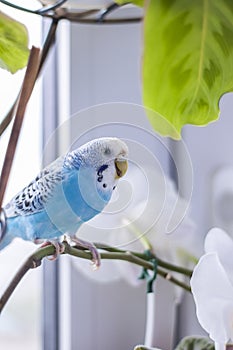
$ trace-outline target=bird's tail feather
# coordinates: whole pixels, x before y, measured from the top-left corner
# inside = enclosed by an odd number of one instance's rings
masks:
[[[15,237],[9,234],[9,232],[7,231],[0,242],[0,250],[4,249],[6,246],[10,244]]]
[[[13,239],[17,236],[15,231],[16,231],[12,225],[11,220],[7,220],[6,232],[4,234],[1,240],[0,241],[0,250],[4,249],[5,247],[11,243]]]

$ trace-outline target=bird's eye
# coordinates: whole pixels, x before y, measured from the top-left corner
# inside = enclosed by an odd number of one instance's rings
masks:
[[[111,151],[109,147],[106,147],[104,151],[105,156],[106,155],[110,155],[111,153]]]

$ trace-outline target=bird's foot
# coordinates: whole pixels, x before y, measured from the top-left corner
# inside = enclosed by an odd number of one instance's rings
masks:
[[[56,260],[59,255],[64,253],[65,249],[65,248],[64,244],[61,243],[55,240],[51,241],[48,241],[44,242],[41,246],[41,248],[51,245],[53,245],[55,249],[55,253],[50,257],[47,257],[47,259],[51,261]]]
[[[75,237],[71,237],[71,240],[78,245],[89,250],[92,255],[92,257],[93,269],[95,270],[99,268],[101,264],[101,259],[99,251],[97,249],[93,243],[85,241]]]

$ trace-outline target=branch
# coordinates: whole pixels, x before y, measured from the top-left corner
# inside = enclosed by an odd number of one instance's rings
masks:
[[[43,258],[51,256],[55,254],[55,249],[53,245],[48,245],[48,246],[40,248],[29,257],[18,271],[15,276],[12,280],[9,285],[0,299],[0,313],[1,313],[12,294],[21,280],[28,271],[37,267],[41,265]],[[106,259],[127,261],[147,269],[153,271],[154,267],[152,263],[148,261],[148,255],[129,251],[120,250],[116,248],[103,245],[104,244],[98,244],[102,249],[109,250],[106,252],[101,252],[101,259]],[[64,246],[64,253],[75,257],[91,260],[92,256],[90,252],[83,249],[75,246],[71,246],[65,241],[61,242]],[[157,271],[160,276],[181,287],[189,292],[191,291],[189,286],[175,278],[169,273],[158,267]]]
[[[2,135],[7,128],[13,118],[17,104],[19,96],[19,93],[15,101],[9,111],[0,124],[0,136]]]
[[[192,275],[192,270],[179,266],[166,262],[161,259],[160,259],[154,255],[152,255],[157,261],[159,266],[160,266],[170,271],[176,272],[184,275],[190,278]],[[126,251],[109,246],[105,244],[99,243],[94,243],[94,244],[98,249],[102,249],[111,252],[118,252],[123,253]],[[132,252],[133,255],[140,258],[150,260],[150,258],[143,253],[136,252]]]
[[[2,169],[0,181],[0,207],[1,209],[3,199],[5,192],[15,152],[18,140],[19,135],[28,101],[31,95],[37,76],[37,72],[39,67],[40,55],[40,51],[38,48],[32,47],[24,79],[17,108],[16,115],[12,129]]]
[[[59,21],[59,19],[55,18],[53,18],[49,30],[42,48],[42,51],[40,64],[38,72],[38,76],[40,74],[46,59],[51,48],[55,42],[57,28]]]
[[[23,7],[12,3],[6,0],[1,0],[0,2],[1,2],[6,5],[15,9],[18,10],[29,13],[34,14],[38,14],[42,15],[46,13],[54,10],[58,8],[64,4],[67,0],[59,0],[54,4],[49,5],[41,8],[42,9],[36,10],[32,10],[28,8]]]
[[[54,18],[53,19],[46,38],[41,51],[41,58],[39,67],[36,80],[40,74],[49,52],[55,41],[56,32],[58,23],[58,19]],[[0,136],[2,135],[9,125],[12,120],[14,116],[15,110],[17,106],[18,100],[19,102],[20,93],[19,93],[14,102],[11,108],[0,124]]]

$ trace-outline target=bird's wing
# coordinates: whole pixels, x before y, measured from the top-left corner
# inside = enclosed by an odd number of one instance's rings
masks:
[[[4,209],[7,217],[22,216],[31,214],[39,212],[44,209],[44,205],[48,199],[51,195],[55,186],[63,180],[64,175],[63,168],[63,164],[64,158],[60,157],[55,161],[41,171],[35,179],[27,186],[14,197],[12,199],[5,207]]]

